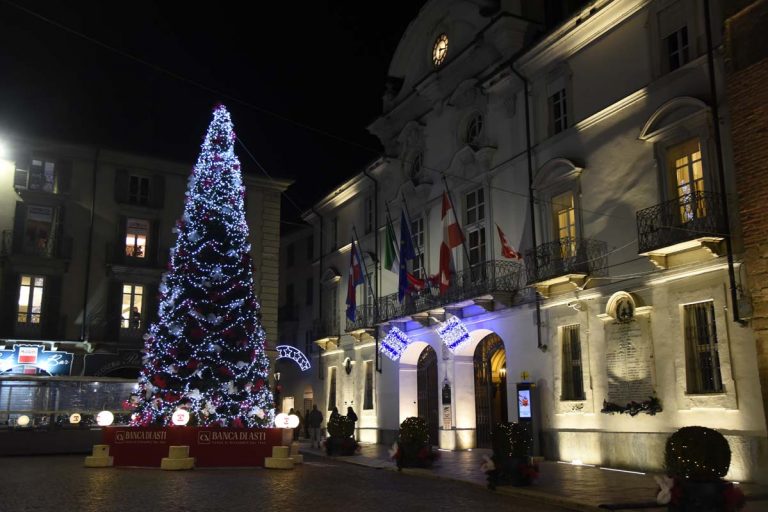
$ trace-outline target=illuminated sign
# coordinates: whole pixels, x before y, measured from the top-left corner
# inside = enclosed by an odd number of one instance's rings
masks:
[[[114,415],[109,411],[104,410],[98,413],[96,419],[98,426],[108,426],[112,424],[114,420]]]
[[[278,352],[278,356],[277,359],[284,358],[290,359],[297,363],[302,371],[308,370],[311,366],[310,362],[300,350],[292,346],[286,345],[281,345],[275,347]]]
[[[190,417],[189,411],[180,408],[175,410],[172,416],[172,421],[174,425],[181,426],[187,425],[189,421]]]
[[[74,413],[70,415],[69,420],[70,424],[79,424],[81,420],[81,415],[78,413]]]
[[[532,416],[531,410],[530,393],[530,389],[518,389],[518,404],[519,418],[526,418],[530,419]]]
[[[297,415],[291,414],[281,413],[275,416],[275,426],[278,428],[289,428],[293,429],[298,427],[300,421]]]
[[[12,349],[6,350],[0,350],[0,372],[10,372],[15,368],[21,366],[25,369],[36,368],[50,375],[62,376],[66,376],[70,375],[73,361],[73,354],[59,351],[46,351],[43,346],[37,345],[15,345]]]

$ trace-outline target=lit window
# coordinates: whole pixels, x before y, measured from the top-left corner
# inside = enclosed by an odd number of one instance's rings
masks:
[[[29,177],[28,186],[29,190],[38,190],[46,192],[54,192],[55,172],[55,164],[52,162],[41,160],[32,160]]]
[[[568,126],[568,122],[566,96],[566,89],[561,89],[549,96],[548,100],[551,131],[553,135],[565,130]]]
[[[149,222],[141,219],[134,219],[128,218],[126,225],[126,231],[125,254],[130,257],[137,258],[146,258],[146,253],[149,229]]]
[[[576,252],[576,233],[575,210],[573,193],[569,191],[563,194],[556,196],[552,201],[553,215],[555,234],[560,243],[561,251],[561,256],[564,258],[574,256]]]
[[[30,254],[47,255],[51,244],[51,236],[53,224],[53,207],[34,206],[30,205],[27,209],[25,225],[24,246],[24,254]]]
[[[44,286],[44,278],[38,276],[22,275],[21,277],[18,304],[17,322],[20,324],[40,324]]]
[[[365,361],[365,385],[364,389],[363,410],[373,410],[373,361]]]
[[[142,285],[128,284],[124,284],[122,293],[121,326],[124,329],[140,329],[142,326],[142,316],[144,288]]]
[[[145,177],[132,175],[129,181],[129,192],[128,196],[129,202],[133,204],[146,205],[149,199],[149,178]]]
[[[687,393],[692,394],[721,393],[724,391],[721,375],[715,319],[714,305],[712,301],[701,302],[684,306],[684,319]]]
[[[684,223],[697,218],[706,217],[706,207],[703,195],[704,189],[704,175],[702,161],[702,154],[699,139],[695,138],[678,145],[671,147],[668,151],[669,164],[673,175],[676,195],[680,202],[680,219]]]
[[[579,329],[579,325],[570,325],[562,328],[562,385],[561,400],[585,400],[583,381],[582,358]]]

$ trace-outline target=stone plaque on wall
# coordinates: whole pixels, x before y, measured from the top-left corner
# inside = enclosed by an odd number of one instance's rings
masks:
[[[638,317],[626,322],[613,322],[605,325],[606,356],[606,363],[608,390],[607,401],[619,405],[625,405],[631,402],[641,402],[649,400],[654,394],[653,357],[653,350],[650,334],[649,317]]]

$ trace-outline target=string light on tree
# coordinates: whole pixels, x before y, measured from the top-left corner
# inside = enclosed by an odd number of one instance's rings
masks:
[[[253,290],[252,262],[244,209],[244,190],[239,162],[234,152],[235,135],[229,113],[222,105],[215,109],[196,164],[189,179],[183,215],[174,228],[176,243],[170,254],[169,267],[160,284],[159,320],[145,336],[145,354],[139,380],[139,404],[131,423],[138,426],[170,425],[175,410],[180,408],[189,412],[191,425],[236,427],[270,427],[274,420],[273,399],[267,383],[269,364],[264,348],[265,334],[260,322],[260,307]]]

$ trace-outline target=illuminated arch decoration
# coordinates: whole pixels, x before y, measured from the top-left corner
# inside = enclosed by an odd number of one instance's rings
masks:
[[[470,340],[470,336],[468,330],[461,320],[455,316],[451,316],[437,327],[436,332],[446,346],[453,352],[463,344]]]
[[[398,361],[404,350],[411,342],[410,337],[402,331],[396,327],[392,327],[382,341],[379,350],[390,359],[395,362]]]
[[[276,346],[276,350],[278,351],[278,355],[277,359],[286,358],[293,360],[299,366],[302,371],[305,371],[311,368],[311,364],[304,354],[298,349],[292,346],[286,345],[282,345],[280,346]]]

